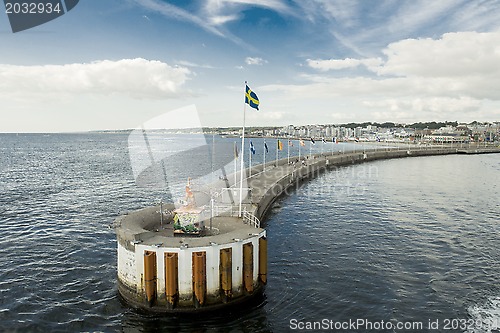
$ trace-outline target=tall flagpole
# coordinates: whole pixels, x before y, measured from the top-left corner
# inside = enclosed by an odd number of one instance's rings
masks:
[[[301,162],[301,140],[299,136],[299,162]]]
[[[211,179],[213,185],[214,182],[214,163],[215,145],[215,135],[213,132],[212,137],[212,147],[211,162],[212,180]]]
[[[266,163],[266,142],[264,138],[264,149],[263,164],[263,171],[265,171]]]
[[[236,187],[237,181],[237,161],[238,157],[237,150],[236,141],[234,141],[234,185],[232,186]]]
[[[277,138],[276,151],[276,158],[275,165],[278,166],[278,160],[279,152],[278,154],[280,140],[278,139]]]
[[[249,154],[249,178],[251,178],[252,174],[252,153],[254,152],[250,151]]]
[[[289,165],[290,161],[290,140],[288,137],[287,142],[287,162]]]
[[[243,184],[243,180],[244,160],[244,151],[245,129],[246,109],[246,103],[244,100],[244,109],[243,126],[242,131],[241,156],[240,177],[240,189],[239,208],[239,212],[238,216],[241,217],[242,215],[242,200]],[[245,95],[246,93],[246,87],[247,83],[245,80]]]
[[[310,141],[310,150],[309,159],[312,159],[312,138]]]

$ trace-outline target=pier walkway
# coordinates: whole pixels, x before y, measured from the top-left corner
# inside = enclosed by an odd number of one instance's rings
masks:
[[[319,154],[302,156],[300,162],[297,156],[282,159],[254,166],[245,170],[247,186],[244,190],[244,199],[242,203],[242,210],[255,216],[258,220],[262,220],[271,207],[273,203],[279,196],[289,193],[307,179],[311,179],[328,170],[347,165],[362,163],[370,161],[386,159],[438,155],[500,153],[500,146],[421,146],[411,145],[397,148],[377,148],[373,147],[369,150],[344,153],[340,152]],[[219,215],[239,216],[239,182],[233,183],[227,180],[224,185],[228,186],[232,195],[221,200],[214,199],[216,206],[223,207],[225,212]],[[228,175],[228,180],[235,179],[234,175]],[[235,178],[239,180],[239,172]],[[224,182],[220,182],[218,186],[222,186]]]

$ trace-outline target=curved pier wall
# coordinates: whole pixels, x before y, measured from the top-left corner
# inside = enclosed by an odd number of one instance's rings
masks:
[[[376,151],[372,151],[333,155],[319,154],[313,155],[312,159],[308,159],[308,165],[304,166],[299,165],[291,172],[284,174],[278,178],[276,182],[266,190],[264,195],[259,198],[252,197],[253,207],[253,214],[262,221],[276,199],[287,192],[291,187],[297,187],[301,182],[315,177],[325,171],[336,167],[362,163],[370,161],[396,158],[440,155],[455,154],[460,152],[455,148],[444,148],[442,149],[402,150]],[[266,164],[266,173],[276,169],[275,165],[275,161]],[[260,173],[263,169],[263,164],[252,168],[252,175]],[[278,166],[285,166],[288,164],[287,157],[276,162]]]

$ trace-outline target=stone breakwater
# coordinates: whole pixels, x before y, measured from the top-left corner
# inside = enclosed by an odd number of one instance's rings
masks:
[[[185,234],[176,234],[176,214],[182,216],[187,209],[178,210],[172,205],[149,207],[118,217],[114,223],[118,244],[118,290],[123,299],[133,307],[153,312],[187,312],[213,310],[241,303],[260,294],[267,281],[267,245],[266,230],[262,228],[261,223],[277,198],[293,191],[302,183],[328,170],[343,166],[377,160],[396,158],[457,154],[500,153],[499,147],[465,149],[449,147],[412,147],[412,149],[390,149],[351,153],[320,154],[304,157],[299,161],[297,157],[286,158],[245,169],[247,186],[242,204],[243,212],[239,217],[239,184],[232,183],[231,179],[240,179],[238,175],[228,175],[228,179],[220,180],[205,188],[192,188],[197,206],[187,211],[197,219],[199,225],[203,225],[203,232],[195,237]]]
[[[302,182],[311,179],[324,172],[338,167],[378,160],[397,158],[441,155],[460,154],[471,154],[500,153],[500,147],[495,147],[464,149],[449,147],[439,147],[416,149],[413,146],[412,149],[374,150],[364,152],[348,153],[320,154],[305,157],[305,163],[299,162],[297,157],[290,158],[290,164],[286,158],[253,167],[251,171],[252,176],[248,179],[249,188],[251,192],[247,201],[244,205],[245,209],[257,217],[262,220],[277,197],[293,192]]]

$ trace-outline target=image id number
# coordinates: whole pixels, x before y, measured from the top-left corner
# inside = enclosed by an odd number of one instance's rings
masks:
[[[59,2],[55,4],[49,3],[14,3],[6,2],[6,14],[46,14],[57,13],[59,14],[62,10]]]

